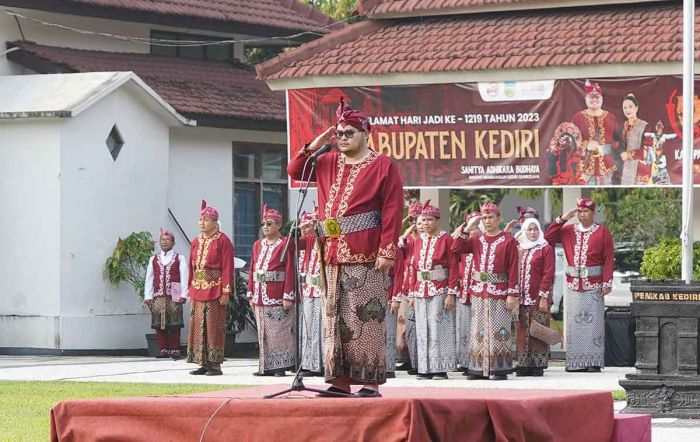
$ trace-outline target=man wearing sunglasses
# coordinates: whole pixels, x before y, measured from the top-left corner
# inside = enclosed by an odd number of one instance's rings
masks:
[[[380,397],[378,386],[386,381],[386,319],[389,282],[388,270],[394,265],[401,226],[403,205],[403,189],[398,170],[389,158],[373,151],[367,146],[371,128],[369,120],[364,114],[351,108],[341,99],[337,112],[337,125],[329,128],[301,150],[288,166],[288,174],[295,180],[311,180],[317,183],[319,206],[319,221],[324,241],[325,281],[323,329],[325,379],[333,385],[327,390],[337,393],[349,393],[351,384],[360,384],[364,387],[354,394],[360,397]],[[335,136],[339,150],[317,158],[316,174],[302,176],[305,164],[313,152]]]
[[[293,307],[295,298],[294,287],[294,272],[293,249],[289,247],[286,258],[281,263],[287,239],[280,234],[283,218],[279,211],[270,208],[265,203],[262,215],[262,228],[263,238],[255,242],[253,246],[249,275],[247,298],[254,310],[256,315],[259,346],[259,371],[252,374],[259,376],[284,376],[287,369],[291,369],[295,364],[295,344],[296,344]]]

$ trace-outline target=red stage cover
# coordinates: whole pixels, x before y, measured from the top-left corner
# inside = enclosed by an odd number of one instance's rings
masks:
[[[288,91],[289,131],[289,153],[294,156],[302,145],[333,124],[340,96],[347,97],[353,107],[359,108],[372,117],[373,130],[371,140],[373,148],[393,158],[399,166],[406,187],[502,187],[587,185],[574,171],[587,153],[588,139],[608,139],[618,169],[612,177],[612,186],[663,185],[680,185],[682,181],[681,138],[682,78],[675,76],[590,80],[599,83],[603,90],[603,109],[611,115],[608,133],[592,133],[570,134],[568,122],[587,106],[584,97],[584,80],[535,81],[306,89]],[[628,119],[623,110],[623,98],[630,93],[637,97],[640,136],[632,142],[643,149],[639,154],[650,175],[640,180],[623,179],[621,152],[627,149],[625,145],[629,129],[624,126]],[[695,96],[696,143],[700,133],[700,98]],[[696,164],[696,183],[700,183],[700,170]],[[658,121],[664,127],[656,133]],[[695,158],[700,157],[700,150],[696,150]]]
[[[265,394],[282,390],[286,386],[269,386],[205,393],[183,397],[164,397],[92,400],[70,400],[59,403],[51,410],[51,440],[58,441],[118,440],[123,441],[198,441],[211,415],[221,407],[207,429],[204,441],[266,441],[281,440],[304,441],[442,441],[562,441],[573,442],[610,441],[613,435],[613,402],[610,392],[546,390],[497,390],[450,388],[383,388],[384,399],[331,399],[309,398],[296,393],[295,398],[270,400],[259,399]]]

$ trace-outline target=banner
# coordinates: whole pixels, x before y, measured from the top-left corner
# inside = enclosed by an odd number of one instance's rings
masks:
[[[335,123],[335,111],[341,96],[346,97],[352,106],[371,116],[372,128],[370,142],[373,149],[392,158],[399,167],[406,187],[546,187],[553,186],[616,187],[681,185],[682,179],[682,76],[662,76],[592,80],[573,80],[471,83],[291,90],[287,92],[289,119],[289,153],[291,158],[306,143]],[[697,143],[700,136],[700,98],[695,96],[696,162],[700,156]],[[695,182],[700,183],[700,167],[695,164]]]

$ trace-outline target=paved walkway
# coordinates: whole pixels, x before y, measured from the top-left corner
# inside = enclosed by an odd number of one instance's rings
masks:
[[[257,370],[257,359],[233,359],[223,362],[223,376],[210,377],[189,375],[188,371],[196,366],[180,361],[164,360],[142,357],[84,357],[28,356],[0,356],[0,380],[51,381],[79,381],[214,384],[236,385],[291,384],[292,375],[281,378],[273,377],[256,377],[251,374]],[[479,388],[530,389],[621,390],[618,381],[634,369],[613,367],[604,369],[603,373],[566,373],[562,362],[554,361],[542,378],[519,378],[511,375],[507,381],[469,381],[459,374],[450,372],[448,381],[419,380],[402,372],[397,372],[397,378],[388,380],[387,386],[416,386]],[[692,442],[700,441],[700,421],[672,419],[653,419],[653,441]],[[305,378],[306,385],[323,385],[322,378]],[[625,407],[625,402],[615,402],[615,409],[619,410]]]

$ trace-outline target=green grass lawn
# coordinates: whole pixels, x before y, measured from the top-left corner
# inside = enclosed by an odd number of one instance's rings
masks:
[[[183,394],[237,388],[237,386],[227,385],[158,384],[91,382],[41,382],[37,381],[25,382],[0,381],[0,441],[44,441],[49,439],[49,425],[50,409],[61,400],[112,397],[124,397]]]

